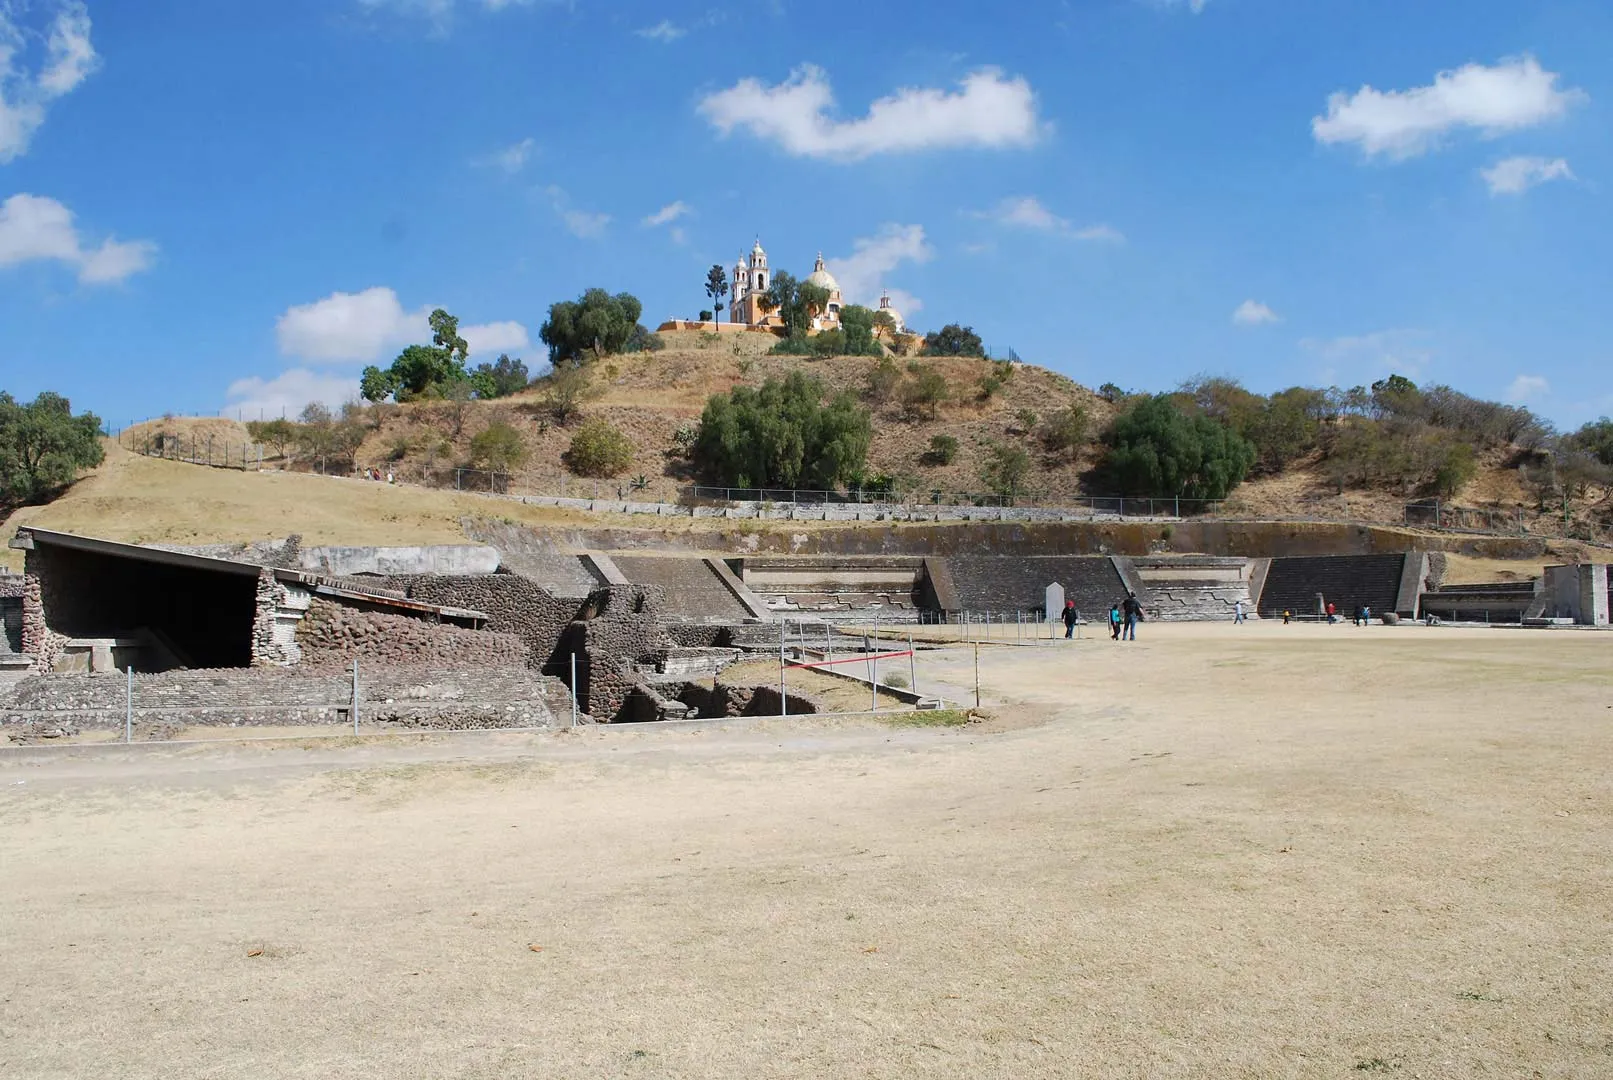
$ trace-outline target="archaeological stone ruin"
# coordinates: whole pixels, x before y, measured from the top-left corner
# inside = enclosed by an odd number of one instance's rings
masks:
[[[1607,566],[1560,566],[1531,581],[1488,586],[1444,585],[1445,556],[1415,551],[1370,554],[1250,556],[1069,554],[989,552],[710,555],[674,550],[567,550],[537,534],[501,525],[481,544],[399,548],[303,548],[296,537],[252,545],[143,546],[25,527],[9,543],[25,553],[23,574],[0,574],[0,717],[13,742],[107,727],[155,739],[189,727],[352,723],[401,728],[543,727],[579,721],[604,723],[778,713],[777,685],[736,685],[722,673],[745,656],[862,649],[861,627],[979,622],[1035,627],[1060,613],[1046,610],[1051,596],[1070,601],[1087,620],[1101,620],[1111,603],[1135,592],[1153,621],[1229,620],[1239,605],[1252,617],[1317,618],[1330,603],[1345,615],[1362,607],[1391,618],[1545,626],[1608,625]],[[788,703],[792,713],[819,709],[804,695]]]

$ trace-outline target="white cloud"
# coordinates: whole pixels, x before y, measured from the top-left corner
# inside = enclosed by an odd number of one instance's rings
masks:
[[[536,148],[535,139],[527,137],[511,145],[498,150],[476,162],[479,166],[497,168],[509,175],[515,175],[522,171]]]
[[[642,224],[647,227],[655,227],[668,224],[688,214],[691,208],[680,200],[667,205],[642,220]]]
[[[405,309],[392,287],[375,286],[356,293],[336,292],[320,300],[288,308],[277,320],[276,333],[281,354],[321,363],[361,363],[385,359],[407,344],[430,342],[429,314],[436,305],[427,304],[411,311]],[[524,350],[531,346],[526,326],[512,320],[460,326],[459,331],[473,355],[483,358]]]
[[[470,355],[480,360],[487,360],[501,353],[520,353],[530,347],[530,338],[524,325],[513,320],[460,327],[459,334],[467,341]]]
[[[573,207],[567,193],[561,188],[555,185],[549,185],[545,190],[557,215],[569,231],[578,238],[587,239],[597,238],[603,234],[612,218],[609,214],[584,211]]]
[[[403,14],[427,17],[439,21],[447,19],[460,6],[458,0],[358,0],[359,6],[367,10],[389,9]],[[537,0],[466,0],[468,6],[478,7],[491,12],[498,12],[508,8],[531,6]]]
[[[1323,362],[1321,377],[1324,381],[1344,383],[1366,383],[1393,373],[1398,373],[1414,379],[1420,378],[1435,352],[1426,344],[1430,335],[1424,330],[1410,328],[1394,328],[1365,334],[1324,339],[1305,338],[1300,341],[1300,347]]]
[[[834,275],[847,302],[869,306],[877,304],[886,275],[905,262],[922,263],[929,261],[935,253],[928,243],[922,226],[889,224],[883,227],[876,236],[855,239],[851,256],[826,260],[827,269]],[[910,294],[893,289],[889,291],[894,305],[907,317],[921,308],[923,302]]]
[[[1121,244],[1126,243],[1126,236],[1119,230],[1104,223],[1076,229],[1071,235],[1076,239],[1085,241]]]
[[[1033,196],[1012,196],[1004,199],[990,210],[973,214],[1006,226],[1056,233],[1082,241],[1124,243],[1126,237],[1118,230],[1104,223],[1076,228],[1069,220],[1055,214]]]
[[[429,305],[406,313],[393,289],[377,286],[355,293],[336,292],[323,299],[287,309],[277,320],[276,331],[281,353],[319,362],[361,362],[377,360],[402,345],[429,338]]]
[[[1003,224],[1045,231],[1064,231],[1070,227],[1069,221],[1054,214],[1033,196],[1007,197],[993,209],[982,215]]]
[[[74,268],[82,284],[100,284],[118,282],[149,267],[158,247],[149,241],[120,241],[109,237],[93,248],[87,248],[75,225],[72,211],[55,199],[27,194],[16,194],[0,203],[0,268],[38,260],[62,262]]]
[[[825,72],[808,64],[796,69],[785,82],[770,86],[753,77],[703,99],[697,109],[725,136],[739,129],[761,139],[777,142],[788,154],[850,161],[878,154],[949,148],[1005,148],[1032,145],[1042,133],[1033,92],[1024,78],[1008,78],[995,69],[983,69],[965,76],[955,93],[932,88],[905,88],[872,103],[866,116],[841,122],[829,116],[835,101]]]
[[[1249,326],[1279,322],[1279,317],[1270,307],[1263,303],[1250,299],[1241,303],[1232,315],[1232,320],[1235,324]]]
[[[1499,161],[1492,167],[1479,170],[1492,195],[1520,194],[1537,185],[1558,179],[1575,179],[1566,160],[1561,158],[1549,159],[1541,157],[1515,156]]]
[[[299,368],[286,371],[271,379],[254,376],[233,381],[226,390],[227,403],[221,412],[230,416],[238,415],[243,419],[295,418],[309,403],[318,402],[334,409],[358,396],[358,382],[353,376],[328,373]]]
[[[1543,377],[1519,374],[1509,386],[1506,393],[1506,401],[1515,404],[1521,404],[1544,397],[1550,392],[1549,381]]]
[[[639,29],[634,32],[637,36],[666,43],[670,43],[684,36],[687,31],[674,24],[669,20],[664,19],[656,25]]]
[[[0,165],[24,155],[36,130],[44,123],[49,103],[77,88],[100,64],[90,39],[91,21],[82,0],[61,0],[55,6],[55,15],[46,34],[20,27],[13,19],[15,7],[0,2]],[[46,63],[36,74],[18,62],[32,41],[43,37]]]
[[[1476,64],[1438,73],[1432,85],[1401,91],[1380,91],[1365,85],[1352,96],[1339,91],[1329,98],[1327,115],[1312,118],[1313,137],[1320,143],[1356,143],[1367,156],[1385,154],[1396,159],[1410,158],[1432,149],[1448,131],[1464,128],[1475,129],[1488,137],[1535,126],[1562,116],[1571,106],[1587,98],[1583,91],[1558,89],[1559,74],[1544,71],[1534,57],[1526,56],[1488,67]]]

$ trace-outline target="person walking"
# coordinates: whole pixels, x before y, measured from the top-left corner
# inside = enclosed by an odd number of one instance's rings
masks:
[[[1065,639],[1073,639],[1078,619],[1078,613],[1072,600],[1067,600],[1062,613],[1062,617],[1066,630]]]
[[[1285,609],[1283,612],[1283,625],[1289,625],[1291,618],[1291,610]]]
[[[1329,625],[1336,623],[1337,613],[1336,604],[1329,602],[1326,606],[1326,620]]]
[[[1122,602],[1122,609],[1124,617],[1122,640],[1135,640],[1135,625],[1143,617],[1144,611],[1134,592],[1128,592],[1127,598]]]
[[[1120,604],[1117,602],[1112,604],[1109,610],[1109,621],[1112,640],[1119,641],[1122,627],[1122,616]]]
[[[1243,624],[1246,620],[1243,601],[1240,599],[1235,602],[1234,611],[1234,624],[1237,625]]]

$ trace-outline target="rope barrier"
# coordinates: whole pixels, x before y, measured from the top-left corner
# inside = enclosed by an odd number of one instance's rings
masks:
[[[915,655],[911,649],[897,652],[857,656],[847,659],[791,664],[786,665],[786,669],[794,669],[815,668],[855,663],[866,663],[877,660]]]

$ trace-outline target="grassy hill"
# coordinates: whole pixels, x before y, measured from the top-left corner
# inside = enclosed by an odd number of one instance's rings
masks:
[[[505,422],[518,431],[529,452],[509,490],[613,497],[642,478],[641,498],[671,501],[694,480],[686,461],[672,453],[675,432],[696,423],[709,395],[805,369],[834,391],[848,390],[864,397],[877,361],[864,357],[807,358],[766,355],[774,339],[763,334],[716,334],[680,331],[664,334],[665,350],[611,357],[591,368],[591,386],[580,416],[601,418],[627,435],[635,452],[624,473],[610,480],[582,479],[568,471],[563,458],[577,424],[554,421],[542,382],[513,397],[490,402],[420,403],[367,410],[367,432],[357,455],[359,465],[454,486],[453,466],[469,464],[471,439],[491,422]],[[949,396],[933,410],[910,410],[894,399],[874,404],[875,424],[867,471],[890,475],[913,489],[965,493],[989,490],[980,473],[994,444],[1022,445],[1032,465],[1022,490],[1070,497],[1087,491],[1101,448],[1096,439],[1120,407],[1062,375],[1028,364],[1015,365],[992,394],[983,391],[983,381],[1010,370],[976,358],[927,358],[919,362],[941,373]],[[1396,522],[1403,520],[1405,502],[1418,492],[1390,482],[1339,489],[1319,449],[1290,462],[1278,472],[1254,475],[1234,492],[1228,508],[1243,517]],[[1519,515],[1534,532],[1561,533],[1560,509],[1544,515],[1519,466],[1529,456],[1513,445],[1479,447],[1474,475],[1447,504]],[[1040,436],[1048,417],[1073,404],[1087,416],[1088,441],[1071,451],[1051,451]],[[1605,534],[1612,505],[1606,489],[1593,489],[1570,507],[1588,539]],[[955,438],[958,450],[951,464],[937,464],[927,453],[935,436]],[[460,480],[470,486],[487,480],[467,473]]]

